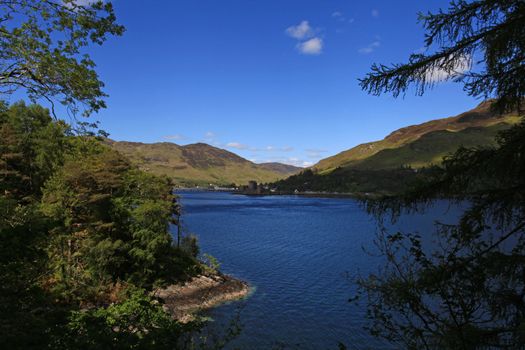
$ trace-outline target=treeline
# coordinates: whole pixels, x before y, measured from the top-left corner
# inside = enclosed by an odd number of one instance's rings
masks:
[[[395,169],[383,169],[373,170],[346,168],[339,167],[328,173],[319,173],[310,169],[305,170],[300,173],[283,180],[278,181],[271,185],[281,192],[293,192],[296,190],[300,192],[308,191],[350,193],[361,194],[365,193],[386,194],[400,193],[409,188],[421,178],[428,170],[416,170],[406,167],[402,167]]]
[[[201,266],[194,255],[195,249],[176,248],[168,229],[177,205],[170,180],[142,172],[130,164],[123,156],[104,145],[92,135],[79,136],[66,122],[54,120],[47,110],[37,105],[0,103],[0,335],[3,348],[151,348],[172,348],[186,340],[183,335],[197,328],[198,324],[180,325],[164,312],[160,303],[148,294],[153,288],[187,279],[201,271]]]

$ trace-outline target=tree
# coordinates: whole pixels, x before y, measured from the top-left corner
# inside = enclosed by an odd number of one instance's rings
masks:
[[[411,349],[450,349],[517,348],[525,343],[525,121],[498,135],[498,146],[491,148],[462,148],[444,159],[443,164],[427,170],[423,178],[404,194],[365,201],[368,211],[376,215],[382,227],[376,244],[387,263],[377,272],[358,279],[361,291],[367,298],[371,333]],[[512,110],[519,115],[523,115],[519,108],[525,92],[525,25],[525,3],[521,1],[458,1],[452,3],[448,11],[422,16],[427,32],[427,48],[436,42],[440,47],[435,55],[412,55],[408,64],[391,67],[373,65],[372,71],[360,84],[371,93],[391,92],[395,95],[405,92],[409,84],[416,84],[419,94],[433,84],[432,75],[440,71],[456,81],[464,82],[467,93],[476,96],[495,96],[494,108]],[[431,236],[434,243],[429,245],[419,234],[398,232],[389,234],[382,223],[389,217],[395,221],[400,214],[422,212],[441,198],[446,198],[464,208],[457,223],[436,223],[436,229]],[[454,70],[464,58],[476,59],[476,50],[482,50],[482,58],[472,69],[484,67],[482,72],[458,74]]]
[[[0,281],[0,341],[5,348],[110,348],[117,342],[124,348],[132,347],[149,348],[154,343],[173,348],[182,334],[198,328],[200,324],[181,326],[166,313],[159,302],[147,296],[153,288],[186,279],[202,271],[202,266],[191,253],[175,248],[169,229],[174,202],[173,187],[168,179],[144,173],[130,164],[128,160],[95,137],[74,135],[63,121],[53,119],[48,110],[39,106],[17,103],[9,107],[0,103]],[[193,336],[191,332],[184,336],[189,339]]]
[[[25,90],[32,101],[44,98],[53,104],[56,98],[73,113],[80,111],[86,116],[105,107],[103,85],[94,69],[95,64],[88,54],[84,53],[83,49],[90,44],[102,45],[109,35],[121,35],[125,29],[116,23],[116,19],[111,2],[99,0],[95,1],[63,0],[0,0],[0,94],[8,95],[20,89]]]
[[[425,49],[430,50],[437,46],[436,52],[429,54],[412,54],[408,63],[389,66],[374,64],[366,77],[360,80],[362,88],[370,93],[377,95],[390,91],[395,96],[406,92],[411,85],[415,85],[417,94],[421,94],[441,80],[450,79],[464,84],[464,89],[469,95],[486,98],[493,97],[498,98],[494,106],[501,110],[511,110],[519,107],[525,94],[525,19],[525,3],[520,0],[482,0],[472,1],[459,0],[450,2],[450,8],[445,12],[441,10],[437,13],[420,14],[419,18],[426,30]]]

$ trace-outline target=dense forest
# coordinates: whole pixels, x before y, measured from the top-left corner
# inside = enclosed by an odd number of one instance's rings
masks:
[[[200,272],[201,266],[195,256],[195,241],[176,247],[168,230],[178,206],[169,179],[147,174],[133,167],[126,158],[103,144],[93,135],[77,135],[70,126],[51,117],[48,110],[36,105],[1,103],[0,108],[0,210],[2,217],[0,224],[0,269],[0,331],[4,348],[131,348],[173,348],[173,344],[188,341],[190,331],[198,328],[197,322],[182,326],[171,318],[149,292],[157,287],[186,279]]]

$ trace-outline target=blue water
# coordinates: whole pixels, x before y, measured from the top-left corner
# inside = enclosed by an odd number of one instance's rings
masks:
[[[253,197],[213,192],[181,192],[184,226],[187,232],[195,233],[199,239],[201,250],[214,256],[220,261],[222,271],[247,281],[256,289],[248,299],[219,307],[211,311],[210,315],[218,324],[226,323],[238,314],[242,325],[241,334],[227,347],[246,349],[287,348],[308,349],[336,349],[338,342],[342,342],[350,349],[391,349],[397,347],[370,336],[363,328],[367,323],[365,306],[347,302],[356,293],[351,279],[358,274],[364,275],[381,265],[381,258],[371,256],[362,249],[374,250],[373,240],[376,232],[376,222],[352,199],[331,199],[284,196]],[[430,229],[435,215],[450,216],[445,205],[428,214],[403,218],[399,224],[404,228],[426,231]]]

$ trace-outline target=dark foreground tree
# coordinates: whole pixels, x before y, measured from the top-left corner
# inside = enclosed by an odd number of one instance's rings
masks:
[[[357,281],[367,299],[371,333],[411,349],[438,349],[521,348],[525,343],[525,122],[499,134],[497,147],[491,148],[461,149],[444,160],[441,166],[428,170],[428,177],[403,195],[366,201],[367,209],[378,217],[381,227],[377,242],[378,248],[386,259],[386,265],[377,272]],[[410,84],[416,84],[419,94],[437,81],[432,76],[437,74],[465,83],[465,88],[470,95],[496,98],[494,107],[499,109],[514,110],[516,114],[523,115],[519,110],[525,91],[525,1],[459,1],[451,3],[448,11],[422,16],[427,32],[427,47],[439,46],[436,54],[411,56],[409,63],[392,67],[374,66],[371,73],[362,81],[362,87],[373,93],[391,92],[395,95],[405,92]],[[437,223],[429,245],[428,233],[425,239],[415,233],[388,233],[382,224],[389,218],[395,221],[400,214],[425,211],[443,197],[464,208],[457,223]],[[456,71],[466,59],[480,61],[461,69],[473,69],[462,73]]]
[[[362,89],[377,95],[389,91],[395,96],[406,92],[411,85],[415,85],[417,94],[423,94],[426,89],[443,80],[451,79],[464,84],[465,91],[470,95],[487,99],[493,97],[497,99],[495,106],[499,109],[510,110],[519,107],[525,94],[525,2],[521,0],[487,0],[469,1],[460,0],[451,2],[448,10],[418,15],[426,30],[425,48],[432,54],[412,54],[407,64],[381,65],[372,65],[372,71],[361,82]]]
[[[177,322],[163,309],[161,301],[151,296],[153,289],[185,280],[203,271],[204,267],[194,255],[198,249],[194,241],[191,250],[175,247],[169,228],[175,197],[172,193],[173,184],[167,179],[142,172],[121,155],[93,137],[75,136],[68,125],[51,117],[47,109],[18,103],[10,106],[0,102],[0,343],[3,349],[130,349],[171,349],[200,348],[220,344],[211,341],[198,348],[193,344],[204,342],[208,334],[200,320],[183,325]],[[228,328],[218,335],[219,340],[226,341],[233,336]]]
[[[71,112],[81,111],[85,116],[106,106],[102,99],[105,95],[102,89],[103,85],[94,69],[95,64],[83,49],[90,44],[101,44],[111,35],[121,35],[125,29],[116,23],[116,19],[111,2],[106,1],[48,0],[0,0],[0,94],[6,96],[22,88],[33,102],[43,98],[52,103],[58,101],[68,107]]]

